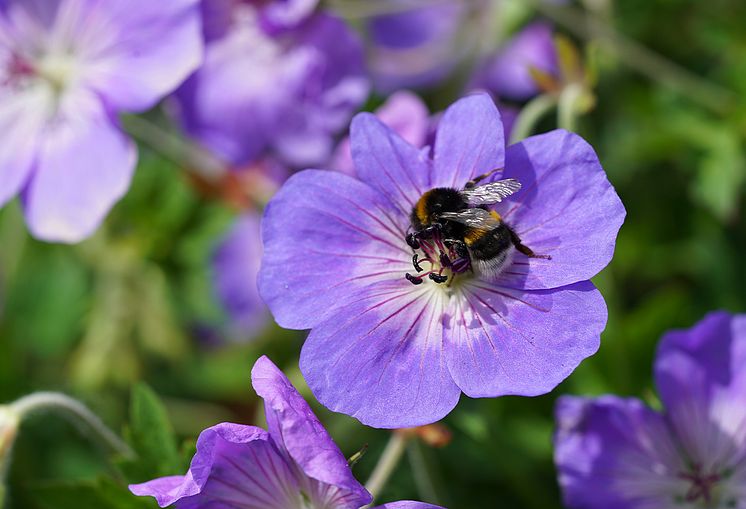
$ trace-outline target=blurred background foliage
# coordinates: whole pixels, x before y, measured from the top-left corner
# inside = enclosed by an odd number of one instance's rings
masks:
[[[746,115],[746,4],[740,0],[627,0],[623,1],[589,0],[579,6],[603,20],[604,26],[696,74],[715,88],[705,91],[671,87],[664,68],[655,80],[634,70],[635,57],[585,26],[559,27],[590,54],[598,77],[595,109],[579,121],[578,130],[596,149],[628,212],[612,264],[595,280],[608,302],[609,320],[599,353],[588,360],[553,393],[539,398],[463,399],[444,423],[453,433],[451,444],[438,450],[415,445],[384,491],[382,500],[434,497],[450,508],[496,507],[534,509],[561,507],[552,459],[553,403],[560,393],[590,395],[608,393],[641,397],[656,405],[650,369],[658,339],[666,329],[690,326],[711,309],[746,310],[746,228],[744,211]],[[268,326],[253,343],[228,341],[226,318],[213,296],[209,262],[215,246],[237,214],[230,205],[205,197],[183,169],[142,146],[140,163],[132,189],[93,238],[75,247],[38,243],[27,235],[17,203],[0,211],[0,402],[40,389],[64,391],[83,400],[117,431],[127,430],[134,445],[140,425],[160,434],[158,454],[148,465],[126,465],[113,472],[105,458],[72,426],[51,416],[32,419],[23,425],[9,477],[10,507],[152,507],[152,501],[115,496],[124,475],[137,480],[181,471],[200,430],[223,420],[264,425],[249,379],[251,365],[266,352],[304,392],[347,456],[369,443],[368,452],[354,468],[362,481],[372,470],[389,435],[318,407],[305,387],[296,365],[303,334]],[[454,101],[456,87],[447,85],[423,94],[433,112]],[[81,480],[99,486],[93,499],[78,491],[48,484]],[[152,422],[138,424],[129,407],[153,405]],[[526,3],[513,1],[514,24],[536,14]],[[539,127],[541,131],[555,128],[555,119],[549,115]],[[551,16],[554,8],[539,6],[543,14]],[[136,383],[143,381],[160,396]],[[371,108],[384,98],[372,98]]]

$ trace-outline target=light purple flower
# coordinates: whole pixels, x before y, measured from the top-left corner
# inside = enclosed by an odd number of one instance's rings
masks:
[[[269,29],[262,21],[267,9],[284,7],[297,2],[271,2],[261,9],[247,2],[203,0],[207,42],[205,63],[176,94],[178,113],[188,134],[232,164],[245,164],[271,153],[288,165],[298,167],[324,163],[333,149],[333,136],[347,124],[351,115],[367,97],[368,83],[364,72],[362,47],[354,33],[339,19],[323,13],[308,15],[295,26]]]
[[[357,115],[351,125],[351,144],[357,179],[336,172],[307,170],[291,177],[266,208],[262,229],[265,252],[259,276],[259,291],[281,327],[311,330],[299,360],[302,372],[318,400],[332,410],[347,413],[372,426],[396,428],[435,422],[454,408],[462,391],[472,397],[492,397],[509,394],[536,395],[548,392],[573,371],[580,361],[596,351],[607,316],[604,299],[588,280],[609,263],[625,211],[591,147],[577,135],[560,130],[536,136],[505,149],[500,115],[490,97],[482,93],[460,100],[447,109],[440,121],[432,153],[412,146],[368,112]],[[450,285],[427,281],[415,287],[404,278],[412,269],[413,250],[405,243],[412,208],[426,190],[438,187],[461,188],[473,177],[503,166],[502,177],[519,179],[523,188],[494,208],[536,253],[551,255],[551,260],[515,255],[512,263],[496,277],[484,278],[467,273],[457,274]],[[440,262],[436,258],[431,264],[436,271]]]
[[[708,315],[690,330],[668,332],[660,342],[655,364],[655,380],[664,408],[662,414],[651,409],[638,400],[606,396],[598,398],[562,397],[558,403],[555,459],[566,505],[574,509],[649,509],[746,508],[746,316],[716,312]]]
[[[477,70],[477,75],[472,84],[472,88],[483,88],[495,93],[502,99],[521,101],[529,99],[538,93],[539,89],[530,71],[532,67],[554,76],[558,73],[558,60],[551,26],[543,22],[535,22],[525,27],[509,41],[492,57],[486,60]]]
[[[175,503],[176,509],[223,509],[231,507],[266,509],[358,509],[371,502],[372,497],[354,477],[344,456],[307,404],[282,372],[266,357],[261,357],[252,369],[252,386],[264,401],[268,431],[257,427],[230,423],[222,423],[204,430],[197,441],[197,450],[186,475],[165,477],[129,487],[135,495],[154,497],[162,508]],[[404,501],[385,505],[377,509],[439,509],[431,504]]]
[[[111,207],[128,189],[137,158],[136,147],[119,127],[116,116],[119,112],[139,112],[149,108],[179,85],[197,66],[202,56],[198,0],[174,0],[166,2],[138,0],[5,0],[0,3],[0,195],[0,206],[20,193],[27,225],[34,236],[47,241],[76,242],[90,235],[98,226]]]

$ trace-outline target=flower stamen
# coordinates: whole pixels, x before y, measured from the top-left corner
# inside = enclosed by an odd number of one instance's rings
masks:
[[[405,278],[413,284],[418,285],[422,283],[426,277],[438,284],[448,283],[449,287],[455,276],[471,270],[471,261],[462,246],[457,242],[445,240],[437,227],[425,232],[428,238],[423,238],[423,234],[416,235],[410,234],[407,238],[407,242],[415,252],[412,258],[412,264],[417,274],[406,273]],[[424,263],[429,264],[428,270],[422,267]]]
[[[695,464],[691,472],[680,472],[678,475],[679,478],[690,482],[690,486],[684,498],[688,502],[696,502],[701,500],[709,506],[713,501],[713,493],[717,484],[722,478],[720,474],[716,473],[705,474],[702,470],[700,465]]]

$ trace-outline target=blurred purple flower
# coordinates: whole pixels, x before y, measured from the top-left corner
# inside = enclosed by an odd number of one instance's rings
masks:
[[[746,316],[715,311],[689,330],[668,332],[660,343],[655,364],[655,379],[664,407],[663,413],[656,412],[638,400],[606,396],[598,398],[562,397],[558,403],[555,459],[566,506],[581,509],[743,508],[746,498]]]
[[[230,317],[232,327],[243,340],[248,333],[252,337],[262,330],[268,319],[267,309],[258,292],[256,281],[262,255],[262,247],[260,231],[260,216],[252,211],[245,211],[237,220],[220,243],[212,259],[214,287],[219,300]]]
[[[234,165],[249,163],[271,151],[286,164],[295,167],[321,164],[327,161],[333,146],[333,136],[347,124],[351,115],[367,97],[368,83],[364,73],[362,47],[354,33],[338,18],[325,14],[308,14],[305,7],[309,2],[277,1],[258,7],[246,2],[219,0],[203,0],[207,43],[205,63],[176,94],[179,115],[188,134]],[[269,10],[277,18],[285,8],[293,11],[297,24],[278,29],[263,22]],[[301,19],[299,12],[310,15]]]
[[[268,432],[258,427],[227,423],[222,423],[202,431],[197,443],[197,450],[186,475],[165,477],[129,487],[134,495],[154,497],[162,508],[175,503],[177,509],[220,509],[231,507],[274,509],[358,509],[371,502],[372,497],[353,476],[344,456],[305,401],[281,371],[265,356],[258,360],[252,370],[252,384],[258,395],[264,399]],[[434,505],[405,501],[379,506],[379,509],[439,509]]]
[[[533,67],[552,75],[558,74],[558,63],[556,50],[553,39],[553,31],[551,25],[541,22],[535,22],[525,27],[509,41],[492,57],[479,66],[472,84],[472,88],[483,88],[496,94],[502,99],[521,101],[529,99],[538,93],[539,89],[529,70]]]
[[[465,2],[457,0],[448,0],[443,2],[389,14],[375,16],[368,21],[366,26],[369,40],[369,65],[375,87],[379,92],[388,93],[403,88],[419,88],[435,85],[447,76],[464,56],[466,50],[458,37],[466,21],[484,2]]]
[[[0,4],[0,124],[0,206],[20,193],[27,223],[34,236],[47,241],[76,242],[92,234],[113,205],[128,189],[137,158],[136,147],[120,128],[115,115],[122,112],[139,112],[149,108],[180,84],[198,65],[202,55],[198,0],[176,0],[165,2],[137,0],[2,0]]]
[[[280,325],[292,329],[312,329],[302,350],[300,368],[318,400],[331,409],[348,414],[371,426],[396,428],[435,422],[453,409],[462,391],[472,397],[492,397],[509,394],[536,395],[548,392],[572,372],[579,362],[597,350],[607,314],[603,298],[588,280],[609,263],[625,211],[591,147],[577,135],[560,130],[536,136],[505,149],[500,115],[489,96],[480,94],[457,101],[441,117],[432,155],[411,145],[369,113],[358,114],[351,124],[351,144],[357,179],[336,172],[307,170],[291,177],[266,208],[262,229],[265,252],[259,276],[259,291]],[[504,166],[502,176],[518,179],[524,188],[495,208],[535,252],[551,255],[551,260],[531,258],[516,253],[511,264],[495,278],[474,277],[470,273],[458,274],[450,286],[428,282],[414,287],[403,276],[412,269],[413,252],[405,240],[413,206],[427,190],[438,187],[462,188],[472,177]]]

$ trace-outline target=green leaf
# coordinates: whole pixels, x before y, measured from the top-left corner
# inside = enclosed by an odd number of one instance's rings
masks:
[[[182,463],[174,432],[164,406],[156,394],[146,385],[142,383],[135,386],[133,390],[131,403],[129,437],[132,446],[140,458],[135,466],[137,470],[147,477],[154,477],[177,474],[181,469]],[[125,466],[124,468],[132,473],[133,469]]]
[[[37,486],[33,491],[40,505],[52,509],[104,508],[109,509],[148,509],[157,507],[154,501],[149,498],[135,496],[124,487],[109,479],[102,478],[94,481],[56,482]]]

